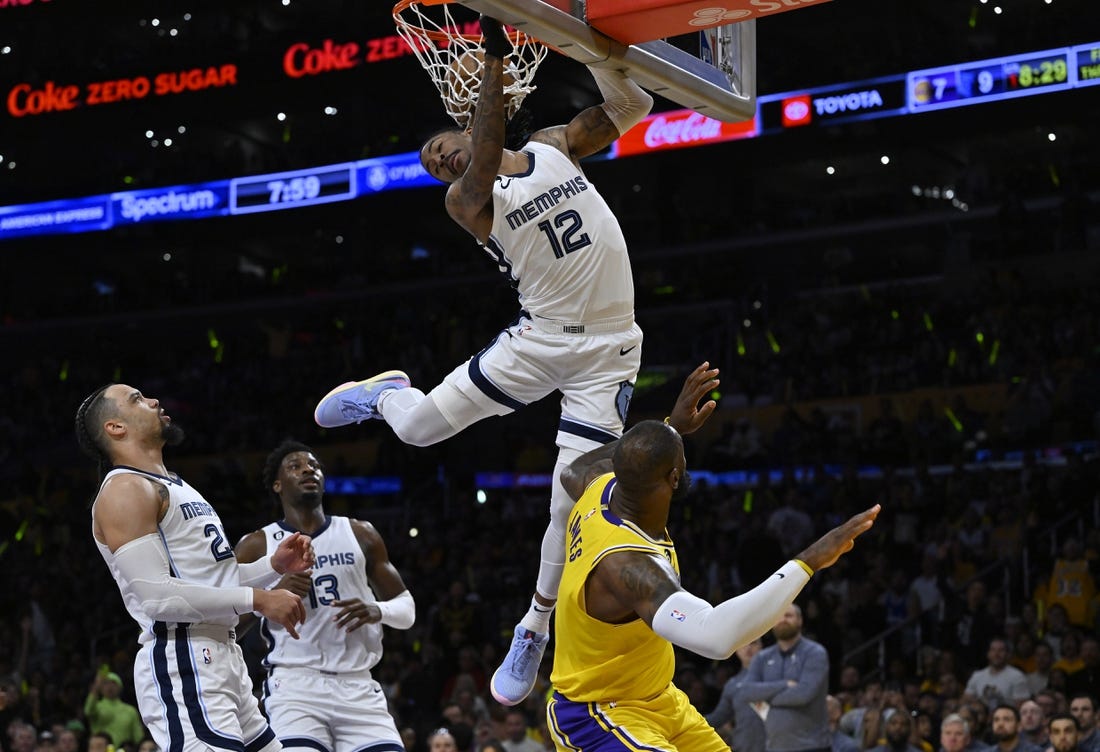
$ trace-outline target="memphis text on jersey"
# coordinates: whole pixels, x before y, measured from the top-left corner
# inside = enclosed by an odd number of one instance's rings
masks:
[[[560,202],[589,189],[582,175],[577,175],[569,180],[551,188],[547,191],[540,194],[532,200],[525,203],[518,209],[507,214],[506,216],[510,229],[516,229],[547,211],[557,206]],[[502,182],[502,187],[506,187],[507,183]]]

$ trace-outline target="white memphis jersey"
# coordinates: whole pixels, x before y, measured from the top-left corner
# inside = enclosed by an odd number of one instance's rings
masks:
[[[297,627],[301,639],[292,639],[281,625],[262,619],[261,629],[269,650],[264,660],[265,667],[287,667],[310,668],[325,672],[346,673],[368,670],[378,663],[382,654],[382,625],[378,623],[365,625],[349,633],[332,621],[339,609],[331,605],[333,601],[356,598],[368,603],[376,600],[367,577],[365,555],[352,529],[350,519],[342,516],[327,516],[321,529],[312,535],[312,544],[316,559],[312,571],[312,590],[302,599],[308,612],[305,622]],[[286,536],[297,531],[281,521],[263,527],[269,556]]]
[[[200,493],[178,476],[164,476],[127,467],[116,467],[105,475],[104,482],[114,476],[126,473],[141,475],[165,487],[169,494],[168,510],[158,525],[158,534],[167,554],[171,575],[185,582],[218,588],[240,586],[238,563],[233,550],[227,540],[222,522],[213,508]],[[140,643],[152,641],[154,620],[145,613],[142,602],[132,590],[116,566],[114,555],[107,546],[96,540],[96,544],[118,586],[127,610],[141,628]],[[238,620],[235,615],[221,620],[213,619],[207,623],[234,629]]]
[[[618,222],[601,195],[578,168],[564,153],[549,144],[530,142],[521,150],[530,156],[530,170],[523,175],[497,176],[492,193],[494,214],[489,241],[483,247],[517,288],[521,306],[534,317],[585,324],[631,318],[634,310],[634,289],[626,242]]]

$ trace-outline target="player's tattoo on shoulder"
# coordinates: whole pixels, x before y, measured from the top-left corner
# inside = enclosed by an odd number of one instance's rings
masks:
[[[634,557],[619,570],[620,583],[636,598],[642,600],[650,600],[662,579],[660,571],[648,557],[639,556]]]
[[[610,128],[618,135],[616,128],[607,113],[602,106],[594,106],[588,108],[580,113],[578,117],[587,130],[595,134],[601,134]]]
[[[530,140],[552,146],[560,150],[564,150],[567,146],[564,137],[564,130],[560,127],[555,127],[542,130],[533,135]]]
[[[158,497],[158,498],[162,503],[169,501],[169,491],[167,487],[159,483],[154,483]]]

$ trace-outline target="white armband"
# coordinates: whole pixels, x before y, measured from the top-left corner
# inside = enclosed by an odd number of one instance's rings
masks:
[[[615,125],[621,136],[644,119],[653,105],[653,98],[621,71],[603,68],[589,68],[604,99],[602,107],[609,118]]]
[[[381,623],[399,629],[408,629],[415,623],[415,604],[410,592],[406,590],[388,601],[378,601],[377,605],[381,613]]]
[[[141,601],[142,610],[152,619],[159,621],[201,623],[211,621],[224,621],[241,614],[251,612],[253,607],[253,592],[251,587],[215,587],[188,583],[171,576],[167,554],[158,534],[148,534],[127,543],[114,552],[114,565],[119,574],[123,588],[132,591]]]
[[[678,591],[667,598],[655,612],[652,622],[653,631],[675,644],[710,659],[726,659],[738,648],[761,636],[772,627],[811,577],[804,566],[794,561],[789,561],[767,580],[748,592],[715,606],[686,591]]]
[[[269,589],[279,581],[281,575],[273,569],[270,556],[265,556],[253,562],[238,564],[240,582],[243,586]]]

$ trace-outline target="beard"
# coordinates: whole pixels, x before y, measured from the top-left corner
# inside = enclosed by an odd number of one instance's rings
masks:
[[[163,426],[161,438],[164,440],[165,445],[173,447],[181,444],[185,437],[185,431],[177,424],[172,422]]]
[[[909,734],[907,733],[902,735],[895,735],[887,734],[886,738],[890,747],[897,749],[903,749],[908,745]]]
[[[302,491],[298,497],[296,506],[306,509],[311,509],[320,504],[323,496],[323,490],[319,489],[315,491]]]
[[[782,623],[775,626],[772,631],[774,636],[780,640],[789,640],[798,636],[800,632],[799,627],[786,623]]]
[[[671,496],[671,502],[674,504],[681,502],[687,496],[691,489],[692,481],[690,474],[685,470],[677,487],[673,492]]]

